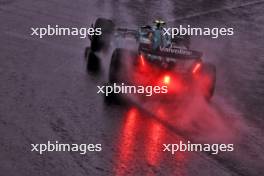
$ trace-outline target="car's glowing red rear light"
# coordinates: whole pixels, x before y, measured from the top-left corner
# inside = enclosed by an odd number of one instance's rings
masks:
[[[193,74],[197,73],[200,69],[202,65],[200,64],[202,63],[196,63],[192,71]]]
[[[166,75],[165,74],[163,81],[163,83],[167,85],[170,84],[171,80],[170,76]]]
[[[143,56],[144,55],[140,55],[140,61],[142,66],[145,66],[145,60]]]

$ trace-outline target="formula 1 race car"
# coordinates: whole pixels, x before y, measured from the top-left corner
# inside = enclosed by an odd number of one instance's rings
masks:
[[[166,25],[164,21],[158,20],[154,21],[154,26],[142,26],[137,30],[121,28],[116,28],[114,22],[108,19],[100,18],[96,20],[94,27],[102,28],[102,36],[91,36],[91,47],[87,56],[88,58],[87,69],[97,69],[99,63],[95,53],[108,48],[113,37],[124,37],[122,38],[133,37],[137,41],[138,47],[134,50],[123,48],[116,48],[113,52],[110,65],[109,74],[109,84],[118,84],[124,83],[128,85],[141,85],[145,86],[152,85],[167,86],[168,90],[167,97],[192,95],[195,93],[199,93],[209,101],[214,94],[216,78],[216,68],[213,64],[207,63],[202,61],[202,53],[190,49],[190,36],[177,36],[176,38],[172,38],[164,33],[163,28]],[[111,97],[111,96],[107,97],[108,101]]]

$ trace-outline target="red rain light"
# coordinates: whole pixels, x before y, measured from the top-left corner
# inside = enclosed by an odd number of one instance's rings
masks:
[[[165,75],[163,80],[164,84],[168,84],[167,85],[171,82],[171,80],[170,76],[166,75]]]

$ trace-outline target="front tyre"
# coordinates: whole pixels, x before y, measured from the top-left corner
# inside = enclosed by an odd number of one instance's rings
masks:
[[[112,20],[103,18],[98,18],[95,23],[94,28],[101,28],[102,35],[96,35],[92,36],[91,41],[91,48],[92,52],[99,52],[102,50],[106,49],[107,50],[109,48],[111,40],[111,38],[114,32],[115,25]]]

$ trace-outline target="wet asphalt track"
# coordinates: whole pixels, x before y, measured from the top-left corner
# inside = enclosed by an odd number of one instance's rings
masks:
[[[9,0],[0,0],[0,37],[1,41],[0,54],[0,131],[1,135],[0,146],[0,175],[12,176],[47,175],[147,175],[212,176],[238,175],[245,176],[259,176],[264,175],[263,165],[264,161],[263,148],[264,144],[263,135],[264,56],[262,48],[264,41],[263,31],[264,27],[264,1],[211,1],[207,0],[199,1],[148,1],[141,0],[133,1],[98,1],[78,0],[74,2],[49,0],[45,1],[27,0],[23,1]],[[88,40],[71,37],[57,37],[41,39],[30,36],[30,27],[44,26],[48,24],[55,24],[78,27],[90,25],[97,17],[110,17],[120,26],[134,27],[148,23],[156,18],[162,18],[168,20],[173,24],[181,23],[202,26],[234,26],[236,35],[216,40],[205,38],[194,38],[192,47],[205,53],[205,59],[216,64],[218,71],[218,75],[216,95],[211,105],[204,105],[202,101],[195,105],[195,112],[199,112],[199,106],[214,120],[209,121],[211,125],[219,124],[220,132],[212,128],[201,132],[203,136],[197,132],[183,133],[174,122],[161,120],[155,117],[133,109],[129,110],[118,107],[108,107],[103,105],[102,98],[96,94],[96,85],[104,83],[103,76],[99,78],[89,76],[85,69],[85,61],[83,57],[84,48],[89,44]],[[197,141],[210,141],[212,136],[207,135],[215,133],[214,139],[221,140],[227,136],[235,143],[235,152],[229,153],[222,153],[215,156],[204,153],[180,153],[173,155],[161,152],[161,143],[175,143],[181,139]],[[45,143],[49,140],[58,140],[64,143],[103,143],[103,151],[99,153],[90,153],[83,156],[76,153],[49,153],[42,156],[30,152],[30,143]]]

